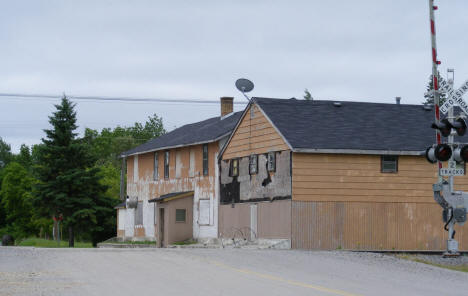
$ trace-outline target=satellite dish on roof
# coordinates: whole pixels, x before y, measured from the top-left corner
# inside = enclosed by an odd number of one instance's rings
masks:
[[[249,102],[251,101],[250,98],[244,93],[252,91],[254,87],[254,85],[250,80],[243,78],[239,78],[235,83],[236,87],[245,97]]]
[[[249,80],[244,78],[240,78],[235,82],[236,88],[240,91],[244,93],[252,91],[254,87],[254,84]]]

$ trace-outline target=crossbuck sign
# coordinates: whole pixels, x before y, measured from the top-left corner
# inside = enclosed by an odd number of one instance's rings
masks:
[[[444,79],[440,77],[439,79],[440,85],[440,91],[447,93],[448,96],[444,104],[440,107],[440,111],[444,114],[447,113],[450,108],[454,106],[455,103],[457,103],[463,111],[464,113],[468,115],[468,107],[467,103],[463,100],[462,96],[468,91],[468,80],[464,82],[458,90],[454,90]]]

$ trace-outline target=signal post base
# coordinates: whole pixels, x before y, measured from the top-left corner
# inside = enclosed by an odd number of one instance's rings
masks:
[[[443,255],[444,258],[455,257],[461,256],[460,255],[458,248],[458,241],[457,241],[454,239],[448,239],[447,242],[447,250]]]

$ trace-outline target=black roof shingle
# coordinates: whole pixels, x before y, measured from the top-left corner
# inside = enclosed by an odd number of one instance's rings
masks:
[[[434,109],[425,107],[421,105],[392,104],[340,101],[311,101],[292,99],[282,99],[254,98],[254,100],[267,115],[276,127],[287,140],[294,150],[298,151],[302,149],[330,149],[396,151],[414,152],[424,150],[435,142],[435,131],[430,127],[434,119]],[[468,142],[468,136],[458,137],[458,141]]]
[[[125,156],[163,149],[176,147],[193,145],[195,144],[212,142],[217,140],[224,136],[228,136],[234,128],[242,112],[237,112],[223,119],[219,117],[212,118],[202,121],[185,125],[161,136],[145,143],[132,149],[122,153],[121,156]]]

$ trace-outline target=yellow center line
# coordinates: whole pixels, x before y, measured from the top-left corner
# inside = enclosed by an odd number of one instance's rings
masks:
[[[322,286],[316,285],[290,280],[283,278],[267,274],[261,273],[246,269],[241,269],[230,266],[218,261],[209,260],[208,262],[217,266],[234,271],[245,274],[252,275],[262,278],[289,284],[292,285],[312,289],[318,291],[325,292],[337,295],[346,296],[362,296],[358,294],[349,293],[344,291],[328,288]]]

